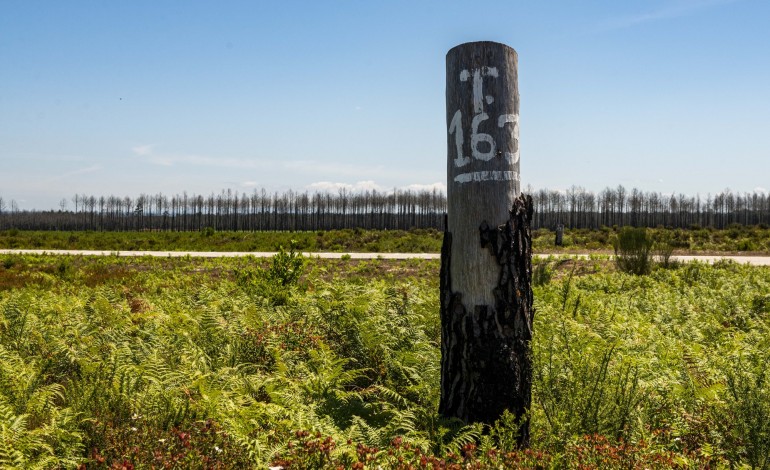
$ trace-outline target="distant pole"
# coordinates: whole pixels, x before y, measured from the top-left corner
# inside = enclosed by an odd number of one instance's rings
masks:
[[[532,214],[532,197],[520,196],[519,155],[519,97],[517,81],[517,53],[507,45],[491,42],[475,42],[460,45],[450,50],[446,58],[447,146],[447,193],[448,213],[442,253],[441,282],[442,358],[440,414],[449,417],[456,417],[466,422],[493,423],[507,409],[521,420],[519,444],[528,445],[529,429],[525,414],[531,404],[531,375],[530,340],[532,336],[531,246],[530,225]]]

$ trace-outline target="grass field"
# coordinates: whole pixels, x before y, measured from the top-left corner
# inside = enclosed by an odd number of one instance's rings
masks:
[[[388,231],[369,231],[349,229],[343,230],[308,232],[219,232],[214,231],[192,232],[84,232],[22,231],[16,230],[0,231],[0,248],[62,249],[105,250],[113,251],[152,250],[187,251],[278,251],[280,247],[289,248],[293,241],[298,249],[303,251],[358,252],[440,252],[442,234],[436,230]]]
[[[532,449],[520,452],[513,447],[515,424],[506,416],[493,427],[465,426],[436,416],[439,382],[438,261],[302,260],[285,253],[273,259],[238,259],[0,256],[0,467],[39,468],[63,467],[262,468],[269,464],[293,468],[577,468],[640,468],[767,467],[770,454],[770,382],[765,367],[770,355],[770,270],[727,263],[681,265],[639,277],[618,273],[607,260],[550,260],[536,266]]]
[[[211,230],[200,232],[77,232],[0,230],[0,249],[67,249],[121,251],[169,250],[175,251],[277,251],[281,246],[288,249],[293,239],[298,250],[313,252],[440,252],[442,233],[435,230],[386,231],[348,229],[316,232],[218,232]],[[770,254],[770,228],[736,226],[722,230],[698,228],[688,229],[648,229],[651,237],[661,243],[669,245],[679,254],[731,253],[736,254]],[[536,253],[583,252],[612,252],[617,229],[603,228],[598,230],[566,230],[562,247],[554,247],[555,233],[546,229],[533,231],[533,247]]]

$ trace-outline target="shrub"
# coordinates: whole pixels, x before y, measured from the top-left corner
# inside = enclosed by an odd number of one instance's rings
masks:
[[[727,389],[726,402],[729,419],[722,423],[725,428],[725,436],[732,454],[731,459],[738,463],[745,459],[750,464],[751,468],[768,468],[770,464],[770,378],[767,372],[765,359],[752,355],[745,361],[740,358],[734,362],[734,366],[726,371],[726,383]]]
[[[10,255],[6,257],[5,257],[2,262],[2,266],[6,269],[11,269],[16,263],[17,265],[17,259],[14,255]]]
[[[304,259],[301,253],[295,252],[296,243],[293,239],[290,244],[290,249],[288,253],[281,246],[277,254],[273,256],[271,265],[267,273],[268,279],[278,282],[282,286],[287,286],[295,284],[301,275],[304,265]]]
[[[532,278],[533,285],[538,286],[544,285],[549,283],[553,276],[553,270],[550,265],[549,261],[543,261],[539,262],[535,262],[533,267]]]
[[[654,258],[662,267],[667,268],[674,266],[674,264],[671,260],[674,248],[670,235],[660,234],[654,244]]]
[[[648,274],[650,271],[652,263],[651,249],[653,244],[645,228],[624,227],[618,234],[614,244],[614,249],[618,268],[622,271],[627,273],[639,275]]]

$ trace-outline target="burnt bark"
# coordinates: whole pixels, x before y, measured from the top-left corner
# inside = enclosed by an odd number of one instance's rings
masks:
[[[439,413],[446,417],[456,417],[467,423],[478,422],[492,424],[508,409],[519,421],[518,444],[524,448],[529,442],[529,424],[527,415],[531,402],[532,367],[530,347],[534,314],[531,280],[531,224],[533,209],[532,197],[522,195],[515,199],[507,221],[499,226],[492,227],[484,220],[479,228],[479,243],[489,251],[489,263],[495,263],[499,268],[498,284],[489,286],[494,295],[494,305],[475,305],[471,311],[463,302],[462,292],[453,292],[451,273],[452,234],[446,230],[441,254],[440,301],[442,332],[441,394]]]

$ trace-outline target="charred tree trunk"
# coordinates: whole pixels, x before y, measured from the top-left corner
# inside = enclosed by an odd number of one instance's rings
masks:
[[[519,195],[519,102],[516,52],[507,46],[489,41],[459,45],[447,53],[447,88],[448,170],[447,199],[448,211],[442,256],[440,291],[441,301],[442,343],[441,396],[439,412],[446,417],[455,417],[467,422],[494,423],[507,409],[520,420],[519,444],[528,445],[529,429],[526,414],[531,402],[531,369],[530,342],[532,335],[531,246],[532,197]]]
[[[466,422],[494,423],[507,409],[519,419],[519,444],[526,447],[529,442],[529,425],[526,415],[531,403],[532,370],[530,352],[534,313],[531,283],[531,240],[532,198],[523,195],[515,200],[508,222],[497,227],[489,227],[485,221],[479,228],[479,245],[489,251],[490,259],[499,269],[498,282],[491,287],[495,302],[491,305],[475,305],[470,312],[463,302],[463,294],[452,290],[452,234],[445,231],[441,255],[440,304],[442,331],[441,395],[439,413],[445,416],[459,418]]]
[[[564,225],[560,223],[556,225],[555,234],[555,246],[563,246],[563,241]]]

